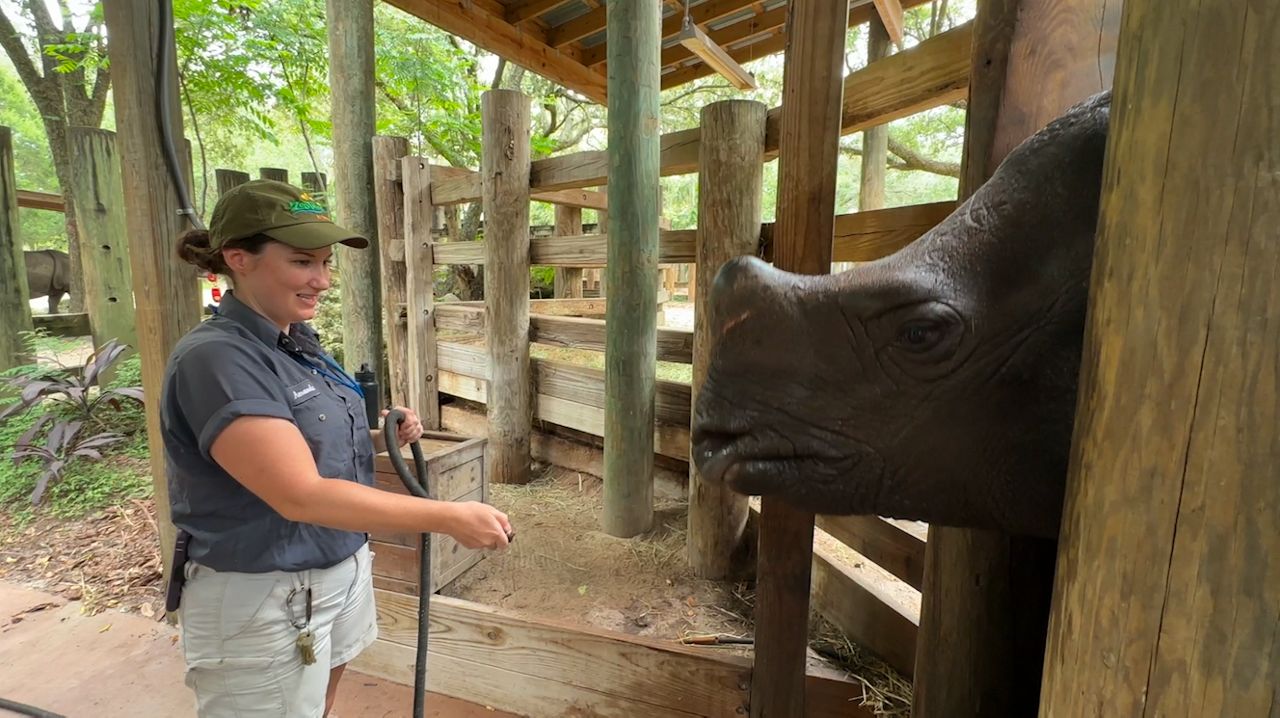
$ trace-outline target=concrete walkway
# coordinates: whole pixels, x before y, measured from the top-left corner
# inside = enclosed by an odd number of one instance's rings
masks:
[[[61,597],[0,582],[0,697],[59,713],[70,718],[150,718],[194,718],[194,698],[183,683],[183,666],[175,627],[139,616],[109,610],[94,616],[81,615],[79,602],[68,602]],[[348,670],[330,718],[378,718],[411,715],[413,689]],[[517,718],[509,714],[433,694],[429,697],[426,715],[435,718]],[[0,718],[10,715],[0,708]]]

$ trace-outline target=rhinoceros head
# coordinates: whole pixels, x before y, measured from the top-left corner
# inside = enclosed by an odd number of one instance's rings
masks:
[[[693,458],[704,478],[748,495],[776,495],[815,513],[870,514],[1041,536],[1057,535],[1070,445],[1111,97],[1103,92],[1076,106],[1011,152],[988,181],[941,224],[895,254],[836,275],[811,277],[782,272],[751,256],[731,260],[716,276],[712,299],[713,357],[695,409]]]

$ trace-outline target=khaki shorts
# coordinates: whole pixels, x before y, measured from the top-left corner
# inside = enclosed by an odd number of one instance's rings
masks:
[[[367,543],[349,558],[331,568],[297,572],[275,572],[256,574],[217,571],[191,562],[186,567],[187,578],[179,611],[184,656],[187,666],[186,683],[195,693],[200,718],[286,717],[320,718],[323,714],[330,670],[350,661],[378,637],[371,577],[371,555]],[[312,612],[310,620],[316,663],[304,665],[296,642],[306,617],[306,585],[312,588]]]

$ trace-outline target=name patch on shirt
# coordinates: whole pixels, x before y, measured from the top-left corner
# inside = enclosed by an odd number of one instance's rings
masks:
[[[300,389],[291,389],[293,399],[296,401],[304,397],[317,391],[317,388],[312,383],[307,383],[306,386]]]

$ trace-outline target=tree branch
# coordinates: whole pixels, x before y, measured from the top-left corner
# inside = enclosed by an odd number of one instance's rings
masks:
[[[920,170],[940,175],[959,178],[961,169],[959,163],[942,161],[922,156],[901,142],[896,140],[891,135],[888,139],[888,148],[891,153],[899,157],[907,170]]]
[[[45,79],[37,69],[16,29],[0,6],[0,44],[5,50],[23,83],[37,105],[42,114],[48,114],[53,108],[47,108],[41,103],[45,100],[40,96],[38,88],[43,88]]]

